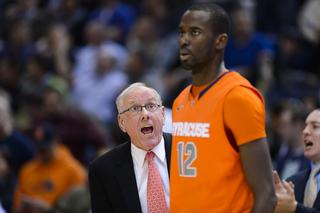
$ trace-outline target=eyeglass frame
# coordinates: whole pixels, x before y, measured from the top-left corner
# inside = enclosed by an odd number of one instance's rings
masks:
[[[153,111],[149,111],[147,108],[147,106],[153,105],[154,106],[161,107],[161,105],[157,104],[146,104],[148,105],[140,106],[135,106],[129,107],[129,108],[125,110],[118,114],[120,114],[121,115],[126,112],[129,111],[130,113],[130,109],[134,107],[138,107],[141,109],[137,112],[139,112],[138,115],[141,111],[142,113],[143,106],[148,112],[152,112]]]

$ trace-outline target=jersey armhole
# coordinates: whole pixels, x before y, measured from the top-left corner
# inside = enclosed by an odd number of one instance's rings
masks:
[[[228,128],[224,123],[224,127],[225,133],[232,148],[237,152],[239,152],[239,149],[234,138],[233,134],[229,128],[228,130]]]
[[[228,139],[228,141],[233,149],[238,153],[239,153],[239,149],[236,142],[233,134],[231,130],[226,126],[224,116],[224,111],[223,112],[223,123],[224,129],[226,136]],[[227,96],[232,89],[231,89],[225,97]],[[225,98],[224,101],[225,103]],[[224,106],[223,109],[224,110]]]
[[[227,137],[232,148],[238,153],[239,153],[239,148],[232,131],[231,130],[226,124],[225,121],[225,116],[224,118],[225,113],[224,110],[224,106],[223,108],[223,123],[224,129],[226,136]],[[223,102],[223,106],[225,104],[226,98],[229,94],[235,87],[234,86],[226,95]],[[236,87],[244,87],[250,89],[251,89],[252,92],[256,92],[250,88],[249,88],[244,85],[237,85]]]
[[[224,111],[223,113],[223,123],[224,129],[226,136],[228,139],[228,141],[233,149],[237,152],[239,152],[239,149],[237,145],[233,134],[231,130],[226,126],[224,116]]]

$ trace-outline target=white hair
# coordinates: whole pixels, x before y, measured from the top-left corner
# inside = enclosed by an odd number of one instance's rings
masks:
[[[137,87],[144,87],[149,89],[155,93],[157,97],[157,101],[158,101],[160,105],[162,105],[162,101],[161,97],[158,92],[154,89],[150,87],[149,87],[144,83],[138,82],[130,85],[125,89],[121,92],[121,94],[117,97],[116,102],[118,113],[120,113],[122,112],[123,100],[125,95],[131,90]]]

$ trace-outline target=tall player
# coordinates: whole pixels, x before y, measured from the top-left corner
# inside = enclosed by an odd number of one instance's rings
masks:
[[[227,13],[220,7],[212,3],[199,3],[189,8],[183,15],[179,27],[179,35],[180,57],[183,67],[188,70],[192,70],[193,84],[188,87],[178,96],[173,105],[173,137],[170,180],[170,193],[171,199],[170,212],[226,212],[231,213],[256,212],[260,213],[267,212],[273,212],[277,203],[271,163],[265,129],[265,110],[263,97],[248,81],[236,72],[227,70],[224,65],[224,50],[227,43],[230,23]]]

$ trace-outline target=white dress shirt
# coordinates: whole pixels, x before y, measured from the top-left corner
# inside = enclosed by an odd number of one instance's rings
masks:
[[[148,168],[148,164],[145,158],[147,151],[138,148],[131,143],[131,152],[133,160],[135,174],[140,201],[141,207],[143,213],[148,213],[147,202],[147,190]],[[162,181],[164,188],[165,195],[168,208],[169,210],[170,199],[169,194],[170,196],[169,178],[167,165],[165,147],[164,140],[162,136],[161,142],[152,150],[155,154],[154,161],[159,171]]]

